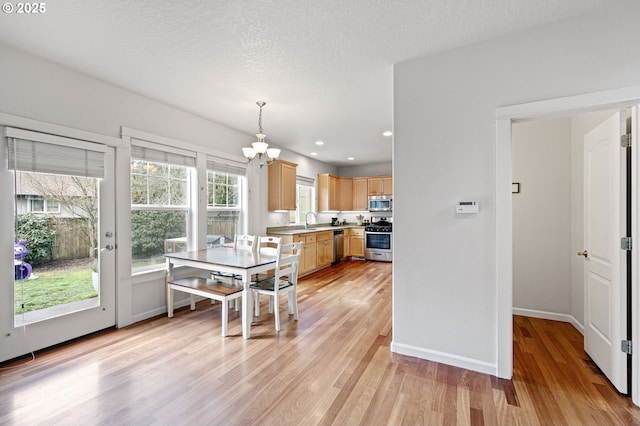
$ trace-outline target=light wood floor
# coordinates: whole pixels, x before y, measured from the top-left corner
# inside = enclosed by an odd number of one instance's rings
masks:
[[[119,330],[110,331],[36,354],[36,361],[21,360],[0,370],[0,425],[187,424],[243,424],[330,425],[436,424],[511,425],[562,424],[591,425],[640,424],[640,410],[613,389],[583,352],[581,335],[569,324],[519,317],[514,318],[515,379],[509,381],[449,366],[391,353],[391,263],[350,261],[300,280],[300,319],[297,323],[284,313],[281,333],[274,332],[272,316],[264,309],[252,328],[253,339],[242,340],[239,314],[233,312],[229,328],[231,337],[220,338],[220,304],[199,303],[195,312],[181,308],[172,319],[162,316]]]

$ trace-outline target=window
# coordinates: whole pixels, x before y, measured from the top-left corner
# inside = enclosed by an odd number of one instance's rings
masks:
[[[20,129],[5,128],[8,139],[8,169],[12,173],[14,205],[13,219],[14,229],[14,241],[28,250],[19,250],[14,263],[13,306],[15,327],[99,306],[101,294],[99,280],[93,280],[92,265],[97,265],[99,213],[99,183],[105,176],[104,170],[106,147],[98,144]],[[53,219],[45,213],[59,213],[62,205],[64,214]]]
[[[27,207],[29,212],[34,213],[50,213],[48,214],[56,213],[60,213],[60,205],[57,201],[49,200],[39,196],[32,196],[28,198],[28,203]]]
[[[314,211],[315,190],[314,185],[314,180],[298,176],[297,178],[296,191],[296,205],[297,207],[295,211],[290,211],[290,215],[289,219],[290,223],[304,223],[308,212]]]
[[[215,159],[209,158],[207,162],[207,230],[206,243],[207,247],[214,247],[233,240],[235,234],[243,233],[244,225],[244,202],[243,195],[246,190],[246,166],[242,164],[234,164],[229,160]]]
[[[191,201],[189,196],[193,179],[195,161],[194,157],[172,153],[168,153],[142,147],[133,146],[131,164],[131,206],[132,268],[134,273],[164,265],[163,253],[186,251],[189,245]]]
[[[232,208],[237,209],[239,206],[239,197],[240,191],[239,182],[240,176],[228,173],[211,171],[207,171],[208,183],[208,207],[219,208]]]

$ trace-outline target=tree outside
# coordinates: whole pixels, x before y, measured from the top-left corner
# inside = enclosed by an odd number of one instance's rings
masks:
[[[162,263],[166,240],[178,238],[186,238],[188,204],[189,174],[188,167],[162,163],[158,163],[139,159],[132,159],[131,166],[131,197],[132,209],[131,216],[132,224],[131,228],[133,268]],[[181,246],[186,248],[186,243]]]
[[[81,233],[88,249],[89,257],[97,257],[98,209],[98,186],[97,179],[85,177],[21,172],[25,178],[28,188],[46,200],[55,202],[64,208],[65,213],[72,217],[82,219]]]

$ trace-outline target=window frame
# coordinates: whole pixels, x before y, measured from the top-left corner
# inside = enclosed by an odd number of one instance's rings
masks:
[[[248,184],[246,175],[235,173],[231,171],[218,170],[209,164],[206,169],[205,178],[207,183],[206,188],[206,218],[207,228],[210,213],[217,212],[237,212],[236,225],[234,234],[243,234],[246,227],[247,205],[247,201],[246,197]],[[223,174],[227,176],[232,175],[237,178],[237,202],[236,206],[215,206],[215,193],[214,196],[214,204],[209,204],[210,189],[215,190],[215,174]],[[209,179],[210,174],[214,175],[213,185],[209,186]],[[232,239],[234,235],[226,235],[225,237]],[[205,239],[207,233],[205,229]]]
[[[47,199],[47,198],[37,195],[27,195],[27,212],[37,214],[60,214],[61,211],[59,202]],[[33,205],[34,201],[42,201],[43,210],[34,210]],[[55,210],[50,210],[50,205],[52,204],[58,205]]]
[[[300,188],[305,187],[310,189],[309,202],[310,205],[309,212],[313,212],[317,214],[316,201],[316,189],[315,180],[301,176],[297,176],[296,181],[296,210],[290,211],[289,216],[289,224],[301,224],[305,223],[305,218],[301,217],[301,209]],[[292,215],[296,217],[293,217],[294,221],[292,221]]]
[[[194,211],[197,207],[192,196],[194,187],[197,187],[197,171],[195,160],[192,166],[184,164],[175,164],[175,161],[169,161],[163,162],[156,159],[141,158],[132,154],[129,160],[131,166],[129,191],[130,189],[130,207],[133,221],[133,211],[163,211],[184,212],[185,216],[185,237],[175,237],[178,238],[185,238],[185,250],[191,250],[195,245],[192,237],[194,226]],[[133,204],[133,191],[134,161],[142,161],[148,163],[160,164],[169,166],[167,172],[166,176],[168,192],[167,196],[169,204]],[[185,204],[171,204],[171,180],[185,182],[184,196],[185,200]],[[131,260],[131,271],[132,275],[161,270],[166,268],[165,261],[162,262],[136,267],[132,251],[130,256]],[[185,168],[184,179],[172,177],[171,167],[181,167]],[[137,174],[143,176],[147,176],[147,188],[149,187],[149,177],[158,178],[147,173],[148,174]],[[151,201],[149,193],[147,192],[147,201]],[[130,230],[133,239],[133,223]],[[158,146],[160,151],[162,146]]]
[[[207,178],[207,211],[240,211],[242,208],[242,180],[245,176],[223,171],[214,170],[207,168],[206,172]],[[237,202],[235,206],[229,206],[228,198],[228,192],[225,206],[215,204],[215,188],[216,184],[215,179],[215,174],[221,175],[225,175],[227,179],[226,187],[228,188],[232,185],[228,185],[228,177],[231,175],[237,177],[237,183],[234,185],[237,189]],[[214,177],[213,181],[214,199],[214,204],[209,204],[210,186],[209,177],[211,173]]]

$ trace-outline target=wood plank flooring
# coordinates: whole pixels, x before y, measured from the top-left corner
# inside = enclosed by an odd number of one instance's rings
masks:
[[[229,338],[220,337],[220,305],[199,302],[196,311],[177,310],[173,319],[161,316],[122,329],[108,331],[36,354],[35,362],[25,359],[0,367],[0,425],[19,425],[112,425],[219,424],[340,425],[429,424],[508,425],[567,424],[592,425],[640,424],[640,409],[615,391],[582,350],[582,337],[570,324],[520,317],[514,318],[514,379],[510,381],[458,368],[391,353],[391,263],[348,261],[300,280],[299,322],[286,315],[286,299],[281,300],[282,330],[277,335],[266,306],[252,328],[252,340],[242,340],[240,315],[232,311],[229,324]]]

